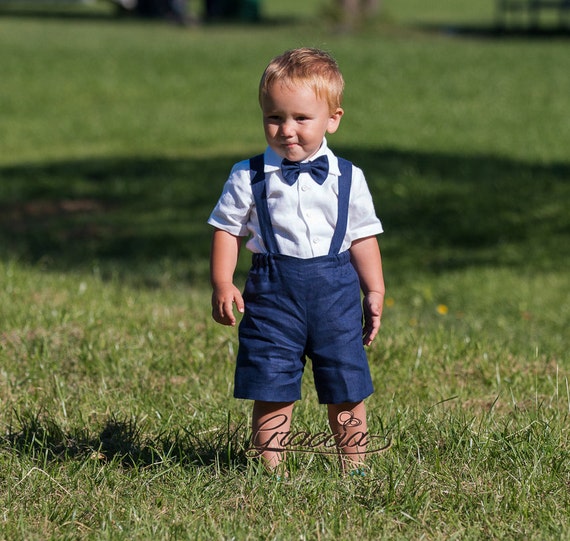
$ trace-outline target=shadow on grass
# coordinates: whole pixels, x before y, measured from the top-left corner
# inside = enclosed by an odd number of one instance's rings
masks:
[[[262,14],[260,18],[252,20],[243,19],[237,16],[206,19],[201,21],[192,19],[191,24],[174,24],[176,20],[167,14],[154,13],[144,14],[122,10],[108,2],[109,6],[99,6],[95,8],[87,4],[79,2],[75,4],[69,3],[60,3],[47,4],[37,1],[29,0],[24,4],[11,0],[0,0],[0,19],[56,20],[74,22],[115,22],[126,25],[130,22],[143,21],[148,24],[157,24],[171,23],[173,27],[192,28],[197,24],[208,27],[223,26],[237,26],[241,27],[262,26],[294,26],[304,21],[300,17],[294,16],[269,17]],[[197,8],[193,6],[192,15]]]
[[[41,262],[57,270],[70,270],[87,265],[113,269],[134,279],[159,261],[184,262],[187,268],[186,279],[192,281],[205,275],[204,264],[209,258],[210,232],[206,220],[232,164],[232,160],[184,160],[147,157],[137,158],[85,160],[0,168],[0,239],[2,255],[33,263]]]
[[[507,40],[511,39],[522,40],[548,40],[552,39],[561,40],[570,39],[570,26],[556,25],[551,25],[535,26],[519,23],[504,25],[499,24],[481,25],[453,24],[425,24],[416,26],[419,30],[425,32],[445,35],[450,37],[483,39],[490,40]]]
[[[180,274],[175,277],[192,282],[206,280],[211,232],[206,220],[220,193],[231,166],[240,157],[226,156],[222,158],[185,159],[160,157],[93,159],[0,167],[0,256],[37,264],[42,263],[53,269],[62,271],[97,267],[144,284],[144,274],[166,262]],[[387,261],[401,272],[436,271],[475,265],[530,265],[534,268],[561,268],[568,263],[568,251],[564,249],[570,230],[570,216],[566,208],[570,197],[570,163],[533,164],[494,156],[478,156],[409,152],[391,149],[336,148],[337,153],[352,160],[364,170],[386,232],[381,239]]]
[[[83,2],[50,2],[29,0],[24,2],[12,0],[0,0],[0,19],[30,19],[76,21],[108,21],[120,19],[120,12],[109,1],[107,6],[99,4],[96,8]]]
[[[246,453],[249,442],[243,435],[246,431],[242,425],[232,425],[229,421],[227,427],[205,433],[194,433],[188,427],[175,432],[160,434],[152,438],[144,436],[144,427],[134,419],[123,420],[111,417],[107,420],[98,435],[94,436],[85,428],[73,431],[65,431],[56,423],[41,413],[28,413],[17,416],[16,426],[10,426],[5,435],[0,438],[0,446],[29,457],[51,461],[80,460],[93,460],[100,463],[119,464],[125,468],[158,466],[168,461],[178,463],[184,466],[206,466],[215,465],[221,468],[245,464],[247,460]]]

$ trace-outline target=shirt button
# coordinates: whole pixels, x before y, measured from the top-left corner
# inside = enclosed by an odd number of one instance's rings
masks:
[[[306,191],[309,189],[309,186],[305,184],[306,185],[302,185],[301,190],[305,192]]]
[[[318,244],[319,242],[319,238],[315,238],[312,240],[313,244]]]

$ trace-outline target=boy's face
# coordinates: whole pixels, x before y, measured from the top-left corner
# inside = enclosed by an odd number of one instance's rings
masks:
[[[331,113],[327,101],[323,99],[318,99],[313,90],[305,85],[287,86],[276,82],[270,88],[266,96],[262,98],[261,104],[265,134],[268,145],[281,157],[294,161],[302,161],[310,157],[318,151],[326,133],[334,133],[338,128],[343,112],[342,108],[338,108]]]

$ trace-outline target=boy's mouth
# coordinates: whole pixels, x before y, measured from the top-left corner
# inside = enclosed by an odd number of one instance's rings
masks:
[[[281,145],[284,147],[288,149],[293,149],[301,146],[300,145],[298,142],[285,142]]]

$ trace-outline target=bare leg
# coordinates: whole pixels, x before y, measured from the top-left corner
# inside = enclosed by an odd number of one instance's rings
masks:
[[[365,458],[367,439],[367,432],[366,409],[363,401],[356,403],[328,404],[328,417],[330,427],[334,435],[340,452],[341,466],[344,471],[356,468],[364,462]]]
[[[284,452],[280,450],[282,440],[290,430],[292,412],[294,406],[294,402],[273,402],[255,401],[253,406],[252,423],[252,444],[263,460],[265,465],[269,470],[273,470],[281,464],[284,458]]]

